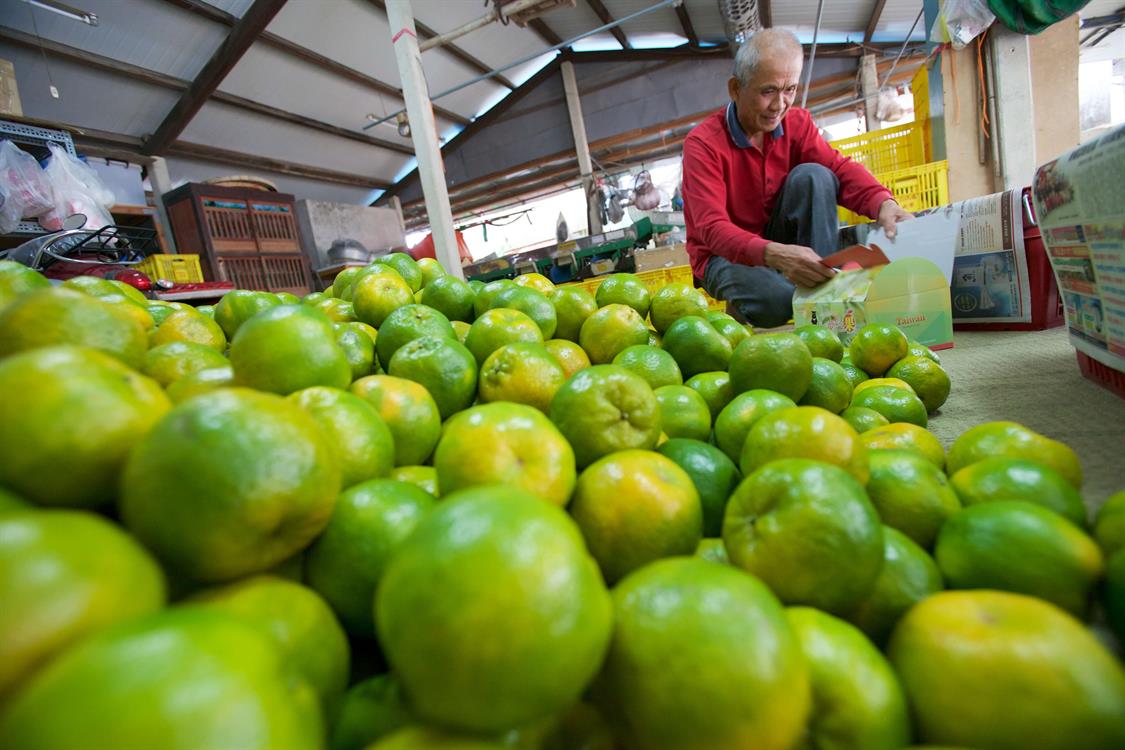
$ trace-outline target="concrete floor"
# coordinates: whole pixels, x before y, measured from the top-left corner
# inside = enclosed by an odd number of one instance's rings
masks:
[[[952,392],[946,404],[931,417],[929,427],[947,448],[957,436],[969,428],[986,421],[1011,420],[1071,446],[1081,458],[1085,479],[1083,494],[1089,509],[1094,512],[1108,496],[1125,488],[1125,400],[1080,375],[1073,346],[1069,342],[1064,328],[1033,332],[955,332],[955,347],[938,353],[952,380]]]

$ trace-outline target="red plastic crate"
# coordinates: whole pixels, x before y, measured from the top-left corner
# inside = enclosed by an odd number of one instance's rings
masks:
[[[1125,400],[1125,373],[1114,369],[1104,364],[1080,351],[1076,351],[1077,360],[1082,375],[1114,393]]]

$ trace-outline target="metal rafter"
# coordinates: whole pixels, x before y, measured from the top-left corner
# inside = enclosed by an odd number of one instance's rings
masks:
[[[615,19],[605,6],[600,0],[587,0],[587,3],[603,24],[615,23]],[[632,47],[624,31],[619,27],[615,27],[611,30],[611,33],[624,50],[631,50]]]
[[[864,44],[870,43],[875,32],[886,2],[886,0],[875,0],[874,6],[865,30],[863,41]]]
[[[234,26],[228,36],[211,57],[156,130],[146,141],[145,152],[152,155],[159,155],[175,140],[267,26],[288,0],[255,0],[254,4]]]
[[[556,34],[541,18],[535,18],[527,21],[527,28],[529,28],[535,33],[549,46],[557,45],[562,43],[563,39]]]
[[[762,28],[768,28],[772,27],[772,17],[771,0],[759,0],[758,5],[759,17],[759,21]]]
[[[478,73],[487,73],[491,71],[491,67],[453,43],[446,43],[438,48],[453,57]],[[429,39],[439,35],[439,33],[421,22],[415,17],[415,26],[421,40]],[[500,73],[491,78],[510,90],[515,90],[516,85]],[[369,3],[386,15],[386,8],[384,0],[368,0]]]
[[[689,14],[685,4],[675,5],[675,11],[682,27],[684,34],[692,46],[697,47],[700,45],[699,39],[693,25]]]

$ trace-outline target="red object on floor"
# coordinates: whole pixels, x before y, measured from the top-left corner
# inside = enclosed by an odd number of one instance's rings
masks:
[[[1026,323],[977,323],[967,320],[954,320],[954,330],[1008,330],[1019,331],[1042,330],[1064,325],[1065,321],[1062,298],[1057,287],[1056,280],[1043,244],[1039,227],[1035,222],[1034,211],[1030,198],[1030,188],[1024,188],[1024,239],[1031,300],[1031,321]]]
[[[1114,369],[1104,364],[1080,351],[1075,351],[1081,373],[1086,377],[1125,400],[1125,373]]]
[[[436,252],[432,236],[432,234],[428,234],[422,241],[410,249],[409,253],[416,260],[423,258],[431,258],[436,260]],[[458,244],[459,254],[462,263],[467,261],[471,262],[472,258],[471,254],[461,232],[455,230],[455,236]]]

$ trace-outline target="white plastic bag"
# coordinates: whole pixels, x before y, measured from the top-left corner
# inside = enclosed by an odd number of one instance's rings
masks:
[[[636,175],[634,182],[634,191],[633,204],[638,210],[648,211],[656,209],[661,203],[661,195],[653,183],[651,175],[646,169]]]
[[[10,192],[5,183],[0,182],[0,234],[7,234],[15,230],[21,217],[17,214],[17,206],[10,198]]]
[[[0,183],[4,186],[6,193],[3,211],[8,215],[14,215],[17,222],[24,217],[33,218],[41,215],[51,209],[53,202],[52,186],[46,174],[32,155],[22,150],[10,140],[0,141]]]
[[[114,194],[104,183],[93,169],[59,146],[48,144],[52,156],[45,169],[55,193],[54,207],[40,218],[40,224],[49,230],[61,230],[64,219],[77,212],[87,217],[85,229],[97,230],[114,222],[107,209],[115,202]]]
[[[83,229],[98,230],[105,226],[113,224],[113,219],[109,212],[88,193],[81,190],[70,189],[62,191],[56,191],[55,198],[55,204],[51,210],[39,217],[39,223],[46,229],[52,231],[62,230],[65,219],[74,214],[81,214],[87,217]]]
[[[955,50],[962,49],[978,36],[986,31],[996,19],[985,0],[941,0],[941,17],[944,27],[945,34]],[[942,43],[946,39],[931,39]]]

